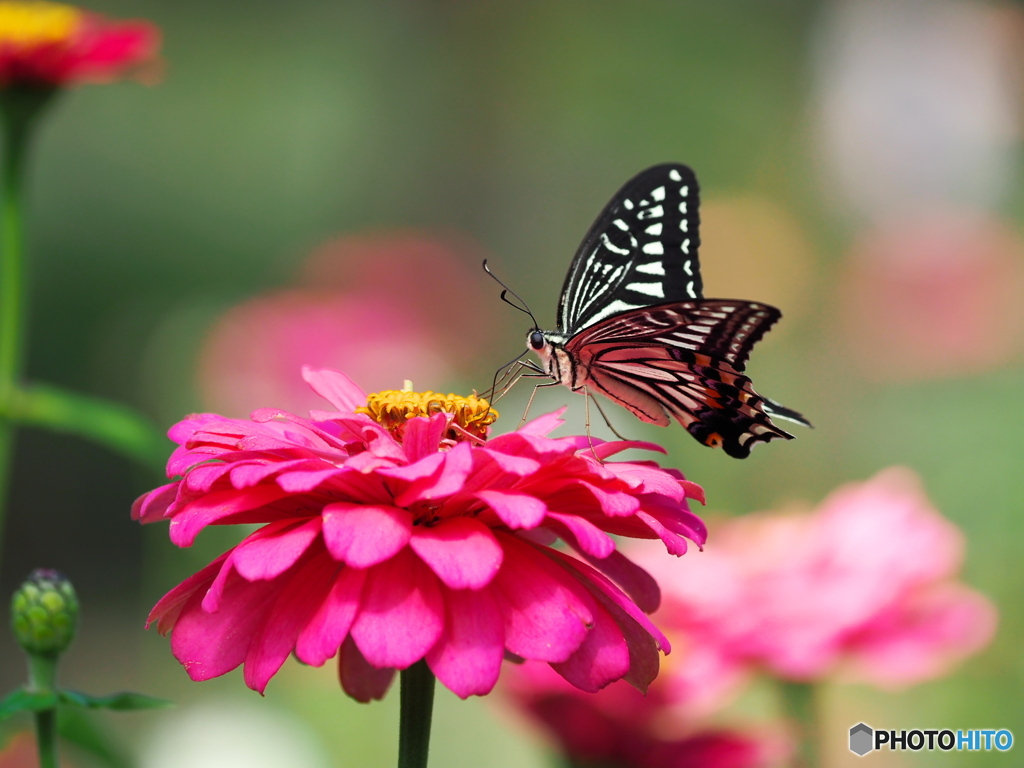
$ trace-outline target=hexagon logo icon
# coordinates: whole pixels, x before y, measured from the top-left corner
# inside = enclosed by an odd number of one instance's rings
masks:
[[[864,756],[873,750],[873,729],[862,722],[850,728],[849,735],[849,749],[855,754],[859,756]]]

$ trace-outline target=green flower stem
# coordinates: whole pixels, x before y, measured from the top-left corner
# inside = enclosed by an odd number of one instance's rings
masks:
[[[34,713],[40,768],[58,768],[57,749],[57,708],[52,708]],[[57,661],[55,656],[29,654],[29,687],[31,691],[45,692],[55,690]]]
[[[427,767],[435,683],[435,678],[423,659],[400,673],[400,726],[398,768],[423,768]]]
[[[2,156],[0,160],[0,272],[0,404],[7,403],[22,373],[25,301],[25,265],[24,261],[23,204],[24,170],[30,138],[36,118],[55,92],[49,89],[26,89],[10,88],[0,93],[0,129],[2,133]],[[4,521],[13,453],[15,427],[11,421],[0,414],[0,553],[2,553]]]
[[[794,768],[819,768],[821,755],[820,742],[821,733],[820,722],[821,711],[820,688],[812,683],[779,681],[779,687],[782,709],[793,727],[796,740],[796,752],[793,763]]]
[[[151,422],[129,407],[112,402],[67,391],[51,385],[36,384],[28,387],[15,389],[8,400],[6,410],[0,402],[0,422],[8,420],[17,423],[45,428],[55,431],[84,437],[153,469],[162,474],[171,447],[168,438]]]

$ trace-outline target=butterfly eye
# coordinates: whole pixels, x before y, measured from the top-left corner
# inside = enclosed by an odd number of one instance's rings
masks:
[[[533,349],[538,351],[544,347],[546,343],[546,341],[542,332],[538,330],[531,333],[529,339],[529,344]]]

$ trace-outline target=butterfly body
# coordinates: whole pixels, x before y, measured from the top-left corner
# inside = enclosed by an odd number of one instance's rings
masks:
[[[799,414],[758,395],[743,372],[752,347],[782,315],[770,305],[741,300],[704,299],[697,252],[699,242],[698,188],[694,174],[686,165],[668,164],[652,167],[632,179],[610,201],[585,238],[571,264],[559,302],[557,331],[531,330],[527,346],[538,354],[545,374],[574,391],[599,392],[648,423],[666,426],[675,418],[702,444],[723,448],[730,456],[745,458],[756,443],[793,436],[773,424],[772,415],[810,426]]]

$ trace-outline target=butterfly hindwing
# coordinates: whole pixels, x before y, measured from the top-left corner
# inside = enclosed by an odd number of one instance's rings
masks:
[[[722,447],[730,456],[745,458],[755,443],[793,436],[771,423],[772,405],[754,391],[750,381],[742,372],[751,348],[780,316],[779,310],[759,303],[724,300],[705,300],[644,307],[600,322],[567,341],[566,350],[586,374],[584,383],[630,410],[643,421],[665,426],[672,416],[703,444]],[[802,423],[800,414],[784,409]]]
[[[686,165],[664,164],[647,169],[632,179],[613,197],[592,226],[573,259],[562,290],[558,311],[559,330],[570,336],[613,315],[657,303],[700,299],[703,295],[698,256],[699,240],[699,191],[695,175]]]

